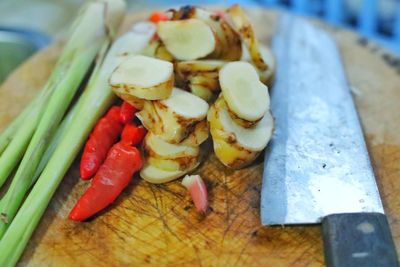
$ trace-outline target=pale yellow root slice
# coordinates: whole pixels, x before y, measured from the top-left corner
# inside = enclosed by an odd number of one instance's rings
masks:
[[[210,12],[204,9],[193,6],[185,6],[177,10],[173,10],[172,20],[183,20],[193,18],[201,20],[211,27],[211,28],[215,34],[216,45],[214,51],[208,56],[211,58],[219,58],[223,55],[225,50],[227,46],[227,41],[219,22],[219,19]]]
[[[251,63],[252,63],[252,60],[250,56],[249,52],[247,48],[244,44],[245,43],[242,43],[243,51],[242,56],[240,60],[241,61],[245,61]]]
[[[212,93],[220,91],[219,81],[218,79],[219,71],[226,62],[227,61],[215,60],[197,60],[195,61],[187,61],[177,62],[175,70],[178,78],[183,85],[188,86],[191,92],[196,95],[208,102],[215,100],[215,94]]]
[[[199,147],[195,146],[190,146],[183,144],[173,144],[169,143],[164,140],[159,136],[151,132],[149,132],[146,136],[144,140],[143,145],[146,155],[162,159],[167,159],[188,158],[198,157],[199,153]]]
[[[167,142],[159,136],[153,133],[149,132],[144,141],[144,146],[148,154],[163,158],[175,158],[189,156],[196,156],[199,152],[198,147],[208,139],[209,135],[209,127],[207,121],[203,120],[195,125],[193,131],[184,139],[179,143],[175,144]],[[157,138],[152,138],[155,136]]]
[[[161,41],[159,40],[151,40],[147,46],[144,49],[141,54],[145,56],[151,57],[155,57],[156,51],[161,44]]]
[[[196,164],[187,169],[183,170],[175,171],[171,171],[163,170],[152,165],[148,163],[145,163],[141,171],[140,172],[140,176],[145,180],[151,183],[157,184],[170,182],[171,181],[183,176],[188,173],[194,170],[200,163],[201,162],[197,162]]]
[[[235,169],[240,169],[245,167],[253,163],[255,159],[259,156],[260,152],[249,151],[241,148],[237,146],[234,146],[230,144],[223,139],[216,137],[213,140],[214,153],[222,164],[230,168]]]
[[[140,99],[153,100],[165,99],[169,97],[172,91],[174,80],[173,64],[169,62],[141,55],[137,55],[129,58],[117,67],[112,74],[109,81],[112,88],[116,93],[129,94]]]
[[[209,128],[208,124],[206,120],[205,120],[196,124],[196,125],[192,133],[179,144],[195,147],[199,146],[207,140],[209,136]]]
[[[217,72],[228,62],[221,60],[213,60],[207,59],[209,60],[197,60],[185,61],[181,61],[176,64],[176,70],[181,73],[185,76],[188,75],[192,75],[205,72]]]
[[[187,120],[197,121],[201,121],[206,117],[209,106],[205,101],[198,97],[185,91],[178,88],[174,88],[170,97],[169,98],[158,102],[162,105],[176,114]]]
[[[231,61],[235,61],[240,59],[242,55],[242,44],[239,34],[235,32],[231,26],[223,19],[222,19],[210,12],[202,8],[194,7],[191,15],[194,17],[202,20],[210,26],[216,34],[219,46],[215,49],[214,53],[209,57],[216,58]]]
[[[210,125],[210,130],[213,142],[214,153],[221,163],[228,167],[235,169],[242,168],[252,163],[259,154],[259,152],[252,151],[244,149],[240,146],[235,143],[236,140],[234,135],[225,131],[221,130],[222,127],[218,121],[216,108],[212,106],[209,111],[208,118]]]
[[[165,47],[165,45],[159,40],[152,40],[142,53],[142,55],[148,56],[171,62],[175,61],[174,60],[173,56],[171,55]]]
[[[242,127],[246,128],[250,128],[255,126],[261,119],[260,120],[252,121],[242,119],[235,114],[235,113],[231,111],[222,96],[220,96],[221,100],[221,106],[225,106],[223,107],[226,108],[229,114],[233,121]]]
[[[271,85],[272,83],[273,78],[275,74],[276,68],[276,63],[274,55],[269,47],[268,47],[264,45],[260,45],[259,49],[260,49],[261,54],[264,61],[268,66],[267,70],[263,71],[258,70],[259,75],[260,79],[264,84]]]
[[[274,127],[274,121],[270,111],[268,110],[263,118],[256,124],[250,128],[246,128],[239,125],[233,120],[229,114],[228,110],[224,104],[223,98],[218,98],[214,105],[213,105],[216,111],[218,127],[225,132],[234,134],[236,142],[241,146],[247,149],[254,151],[259,151],[263,150],[268,143],[272,135]],[[211,129],[211,122],[210,127]]]
[[[261,53],[262,57],[264,61],[268,66],[267,70],[263,71],[262,71],[257,68],[256,69],[260,79],[260,81],[269,86],[272,85],[273,78],[276,70],[276,64],[275,57],[272,52],[270,48],[266,45],[260,44],[259,49]],[[242,56],[241,61],[245,61],[250,63],[256,67],[252,61],[252,60],[247,49],[244,49],[244,52]]]
[[[126,93],[121,93],[117,91],[114,91],[115,94],[120,98],[127,102],[131,105],[135,107],[136,109],[141,110],[142,110],[144,106],[144,102],[147,101],[136,97]]]
[[[207,115],[207,112],[209,107],[206,101],[190,93],[175,87],[169,99],[158,101],[146,102],[143,109],[136,115],[141,121],[145,128],[161,137],[161,138],[170,143],[179,143],[191,133],[197,122],[204,120]]]
[[[219,77],[219,73],[217,72],[206,72],[193,76],[191,76],[188,80],[191,86],[192,85],[200,85],[214,92],[219,92],[220,90]]]
[[[241,58],[243,52],[242,47],[242,42],[240,36],[225,20],[221,20],[220,25],[221,23],[221,28],[224,33],[225,37],[227,41],[227,46],[226,50],[223,51],[225,52],[221,57],[221,59],[229,60],[233,61],[238,60]]]
[[[208,113],[208,120],[210,124],[210,130],[213,141],[214,151],[218,159],[225,165],[232,168],[241,168],[251,163],[267,145],[272,136],[274,125],[273,119],[269,111],[266,113],[262,120],[251,128],[244,128],[237,124],[230,116],[227,110],[219,98],[216,102],[210,109]]]
[[[181,171],[185,169],[186,168],[181,168],[181,166],[179,162],[175,160],[163,159],[158,158],[154,157],[147,157],[145,160],[148,164],[165,171]]]
[[[161,44],[157,49],[155,53],[155,57],[157,58],[171,62],[174,62],[174,58],[171,53],[167,50],[164,44]]]
[[[160,169],[168,171],[183,171],[195,165],[199,161],[199,157],[189,157],[173,159],[165,159],[154,157],[147,157],[146,160],[149,164],[154,166]]]
[[[178,60],[193,60],[206,57],[214,51],[216,46],[216,42],[214,33],[210,27],[206,23],[201,20],[195,19],[185,19],[187,20],[169,21],[163,21],[158,23],[157,32],[160,38],[165,45],[166,49]]]
[[[156,101],[146,101],[143,108],[140,112],[139,111],[136,115],[142,123],[145,128],[149,131],[159,136],[164,140],[170,143],[174,143],[175,144],[179,143],[189,135],[192,131],[197,121],[198,120],[187,119],[177,114],[163,105]]]
[[[243,42],[249,51],[249,53],[253,63],[257,66],[257,68],[263,71],[267,70],[268,66],[264,61],[261,54],[258,41],[256,37],[251,23],[248,17],[240,6],[237,4],[232,6],[226,10],[228,21],[239,34]]]
[[[212,90],[205,86],[204,85],[190,84],[189,86],[191,93],[201,98],[209,103],[213,102],[213,101],[216,97]]]
[[[261,82],[260,81],[256,69],[248,62],[237,61],[228,63],[220,70],[219,77],[220,84],[223,96],[230,110],[238,117],[244,120],[256,122],[261,119],[269,108],[270,99],[269,101],[268,87]]]

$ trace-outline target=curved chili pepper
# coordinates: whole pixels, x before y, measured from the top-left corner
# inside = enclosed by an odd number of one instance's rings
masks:
[[[118,106],[112,106],[109,110],[104,117],[108,119],[112,122],[114,123],[118,123],[120,122],[120,118],[121,110],[122,108]]]
[[[147,133],[146,129],[142,126],[137,126],[133,123],[128,123],[130,124],[126,124],[122,132],[121,138],[121,142],[134,146],[139,144],[143,139]]]
[[[121,122],[125,124],[132,122],[136,112],[138,110],[127,102],[125,100],[121,106],[120,115]]]
[[[82,179],[85,180],[89,179],[94,176],[102,163],[105,159],[109,150],[118,140],[122,131],[123,127],[122,123],[120,121],[120,107],[114,105],[103,118],[97,123],[88,140],[86,143],[82,156],[80,166],[80,174]]]
[[[132,178],[134,173],[142,168],[142,161],[140,151],[136,148],[120,142],[112,147],[106,159],[99,169],[92,181],[91,185],[78,201],[70,213],[69,218],[75,221],[83,221],[89,218],[112,203],[120,194],[124,188],[128,185]]]

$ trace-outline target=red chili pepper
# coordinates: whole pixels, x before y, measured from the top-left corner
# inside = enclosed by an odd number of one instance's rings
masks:
[[[134,106],[130,105],[128,102],[124,101],[122,105],[121,104],[120,117],[122,123],[126,124],[130,122],[132,122],[133,119],[137,110]]]
[[[84,221],[105,208],[115,200],[120,194],[124,188],[128,185],[132,178],[134,173],[138,171],[142,166],[142,161],[140,151],[136,148],[120,142],[114,145],[111,149],[106,159],[93,179],[91,185],[84,194],[83,194],[69,214],[69,219],[76,221]]]
[[[108,119],[112,122],[118,123],[120,119],[121,107],[117,106],[112,106],[109,110],[104,117]]]
[[[154,23],[159,23],[157,22],[169,20],[169,18],[165,13],[156,11],[154,12],[152,12],[149,18],[150,21]]]
[[[122,123],[120,121],[120,107],[114,105],[103,118],[97,123],[88,140],[86,143],[82,157],[80,167],[80,172],[81,178],[85,180],[89,179],[96,174],[97,171],[105,159],[109,150],[117,141],[122,131],[123,127]]]
[[[142,126],[137,126],[133,123],[128,123],[130,124],[126,124],[123,130],[121,137],[121,142],[122,142],[126,144],[134,146],[139,144],[143,139],[147,133],[146,129]]]

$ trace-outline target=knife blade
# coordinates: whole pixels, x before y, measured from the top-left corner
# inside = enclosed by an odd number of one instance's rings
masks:
[[[357,114],[346,79],[338,50],[334,41],[326,32],[301,18],[290,15],[285,15],[280,18],[278,29],[273,40],[273,50],[277,59],[278,65],[275,83],[271,93],[271,108],[276,121],[276,129],[270,145],[266,152],[261,199],[261,219],[263,225],[304,224],[322,223],[324,236],[325,258],[328,266],[397,266],[397,257],[373,172]]]

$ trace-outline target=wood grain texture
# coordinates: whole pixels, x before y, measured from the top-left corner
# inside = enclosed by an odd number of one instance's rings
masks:
[[[197,171],[205,180],[209,189],[211,210],[205,217],[198,215],[187,193],[178,181],[162,185],[152,185],[136,177],[131,184],[112,206],[91,221],[83,223],[75,223],[67,220],[67,214],[88,184],[79,180],[78,164],[74,164],[62,182],[20,261],[19,266],[213,266],[324,266],[320,226],[264,227],[260,225],[259,206],[262,171],[262,158],[246,169],[236,171],[228,170],[211,154]],[[354,90],[354,96],[362,122],[384,204],[398,249],[400,246],[400,215],[397,211],[400,206],[400,185],[397,181],[400,176],[400,93],[400,70],[396,68],[395,60],[376,46],[347,31],[329,28],[337,39],[340,46],[350,83]],[[41,87],[49,74],[60,50],[60,45],[53,45],[36,55],[17,70],[0,88],[0,128],[4,127],[23,107]],[[277,14],[269,11],[255,10],[249,11],[259,37],[266,43],[274,29]],[[128,16],[124,24],[124,30],[134,21],[143,18],[146,14]]]

